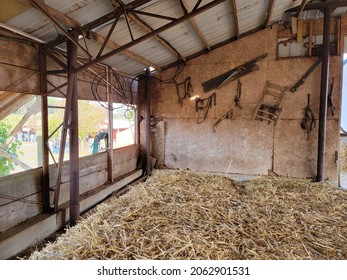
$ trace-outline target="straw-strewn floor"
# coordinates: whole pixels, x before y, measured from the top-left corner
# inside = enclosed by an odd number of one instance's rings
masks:
[[[224,176],[186,171],[166,171],[157,171],[149,180],[134,187],[126,194],[98,206],[97,211],[81,221],[78,225],[69,229],[53,243],[49,244],[39,252],[34,252],[29,259],[347,259],[347,191],[325,185],[311,183],[306,180],[295,180],[278,177],[260,177],[252,181],[249,186],[243,186]]]

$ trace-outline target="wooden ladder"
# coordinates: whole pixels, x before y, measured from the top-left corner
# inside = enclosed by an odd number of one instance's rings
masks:
[[[262,121],[264,120],[270,123],[273,122],[275,125],[282,109],[279,107],[284,95],[288,88],[271,83],[267,81],[264,88],[262,97],[256,109],[253,119],[257,119]]]

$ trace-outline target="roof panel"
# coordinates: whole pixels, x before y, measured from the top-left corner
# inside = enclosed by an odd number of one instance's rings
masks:
[[[170,43],[175,49],[179,51],[179,53],[185,57],[198,52],[206,48],[201,41],[199,36],[196,32],[191,24],[184,22],[160,34],[162,38],[170,42]]]
[[[58,34],[50,20],[37,10],[31,7],[30,9],[13,18],[5,23],[23,31],[39,38],[47,42],[57,37]]]
[[[283,12],[289,9],[299,5],[300,4],[297,0],[296,2],[292,0],[276,0],[275,3],[274,9],[270,20],[271,23],[277,22],[282,20],[283,14]]]
[[[121,71],[122,72],[126,73],[130,73],[135,76],[144,72],[144,70],[147,66],[142,64],[127,57],[122,55],[116,54],[118,55],[113,56],[109,58],[104,61],[106,64],[111,65],[116,69]]]
[[[246,33],[264,25],[269,5],[269,0],[260,0],[256,1],[252,0],[237,0],[236,5],[238,14],[239,28],[240,34]]]
[[[136,39],[146,34],[146,33],[143,29],[133,22],[129,20],[130,32],[129,30],[125,19],[123,15],[117,23],[117,24],[111,36],[111,40],[115,42],[120,45],[124,45],[130,42],[131,42],[131,38],[130,31],[134,38],[135,39]],[[100,34],[105,37],[106,37],[110,29],[113,22],[110,22],[109,24],[102,29],[97,31]]]
[[[232,6],[230,2],[226,1],[195,17],[195,19],[200,30],[211,45],[215,45],[219,43],[227,40],[235,36],[236,34],[232,11]],[[204,1],[201,3],[205,4],[212,1]],[[190,8],[194,8],[191,5]]]
[[[166,16],[169,17],[178,18],[183,15],[183,11],[179,5],[179,1],[165,0],[156,0],[152,4],[145,7],[146,8],[141,7],[140,10],[149,13]],[[163,19],[158,18],[145,15],[138,14],[139,17],[147,23],[154,29],[156,29],[170,22],[170,21]]]
[[[236,36],[236,29],[233,17],[232,4],[230,0],[225,1],[194,17],[195,24],[211,46],[217,45]],[[108,0],[44,0],[44,4],[49,6],[74,19],[83,25],[103,16],[113,10],[112,1]],[[186,21],[158,34],[185,57],[197,54],[206,48],[190,21]],[[33,35],[47,42],[55,39],[59,33],[48,18],[35,9],[31,8],[6,22],[6,24]],[[270,0],[236,0],[240,34],[244,34],[255,29],[264,27],[266,16],[269,8]],[[164,47],[153,37],[133,46],[129,50],[157,65],[166,66],[177,60],[176,55]],[[178,18],[185,15],[179,0],[153,0],[136,9],[158,15],[162,15],[174,18]],[[133,75],[143,71],[147,65],[118,53],[104,62],[116,68]],[[110,39],[116,44],[122,46],[132,41],[123,15],[119,21]],[[284,11],[300,4],[302,0],[276,0],[270,21],[271,23],[283,20]],[[172,21],[156,17],[137,14],[139,18],[145,21],[151,28],[156,29]],[[130,29],[135,39],[144,36],[147,32],[130,20]],[[98,54],[101,44],[88,39],[88,49],[94,57]],[[111,21],[93,30],[106,37],[113,21]],[[302,18],[309,19],[318,18],[322,16],[318,10],[300,13]],[[188,12],[192,11],[198,0],[184,0]],[[339,8],[334,11],[333,16],[346,13],[347,8]],[[200,7],[212,2],[214,0],[204,0],[200,3]],[[298,53],[302,51],[294,47],[289,53]],[[123,0],[123,4],[129,4],[135,0]],[[63,28],[67,30],[69,28],[62,23]],[[104,54],[111,49],[105,48]],[[289,50],[282,49],[284,54]],[[81,45],[84,45],[84,41],[80,40]]]
[[[166,49],[154,39],[150,39],[133,47],[128,50],[130,50],[139,55],[144,57],[155,64],[160,66],[164,66],[171,63],[176,61],[177,60],[177,56],[176,56],[171,52]]]
[[[70,3],[63,11],[63,12],[83,25],[88,23],[102,16],[107,14],[113,10],[113,7],[110,0],[81,0],[79,1],[73,1],[77,3],[71,5]],[[62,1],[66,3],[72,2],[68,0],[64,0]],[[59,2],[53,0],[51,2]],[[60,3],[62,0],[59,0]]]

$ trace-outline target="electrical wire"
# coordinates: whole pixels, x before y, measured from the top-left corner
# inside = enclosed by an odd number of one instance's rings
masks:
[[[104,108],[111,111],[125,108],[124,117],[130,120],[133,116],[132,110],[134,110],[133,99],[133,93],[131,89],[132,82],[129,89],[125,77],[119,74],[112,70],[111,73],[112,77],[108,77],[108,72],[104,71],[100,73],[95,75],[92,81],[91,86],[91,91],[95,100]],[[107,91],[105,94],[105,87],[109,86],[110,79],[112,82],[109,93],[112,95],[112,100],[119,100],[120,106],[109,105],[105,101],[107,98]]]
[[[5,203],[1,205],[0,206],[4,206],[17,201],[20,201],[31,204],[43,205],[47,205],[47,204],[42,202],[30,200],[29,199],[21,198],[13,196],[2,194],[0,194],[0,197],[11,201],[6,203]]]

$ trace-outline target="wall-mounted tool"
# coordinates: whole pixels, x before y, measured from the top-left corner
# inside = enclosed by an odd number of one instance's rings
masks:
[[[220,88],[228,83],[254,71],[258,70],[260,68],[255,63],[267,57],[267,53],[262,55],[257,57],[229,71],[203,83],[202,85],[205,93],[206,92],[207,92],[214,89]]]
[[[333,77],[329,92],[328,96],[328,100],[326,101],[328,101],[327,106],[328,104],[328,110],[330,107],[332,115],[333,116],[335,116],[335,108],[333,104],[332,97],[333,90],[334,84],[334,79]]]
[[[309,135],[312,130],[315,126],[316,122],[313,111],[312,110],[310,107],[310,94],[308,94],[307,97],[307,105],[304,109],[304,117],[302,120],[300,125],[302,129],[306,131],[307,136],[307,140],[309,139]]]
[[[212,105],[216,105],[216,93],[213,93],[208,97],[204,99],[202,99],[198,97],[195,98],[196,111],[197,115],[196,114],[197,123],[199,124],[203,122],[206,119],[209,109],[212,108]]]
[[[321,57],[317,59],[317,60],[308,70],[295,84],[295,85],[290,88],[290,91],[293,92],[297,91],[300,86],[305,82],[308,77],[315,69],[320,63],[321,61]]]
[[[241,90],[242,82],[241,84],[240,79],[238,79],[237,92],[234,99],[235,107],[237,107],[241,109],[242,109],[241,104],[240,106]]]
[[[213,127],[213,131],[216,132],[216,129],[220,122],[225,119],[232,119],[233,114],[232,110],[229,110],[229,111],[216,121],[216,122]]]
[[[189,75],[183,82],[179,83],[175,81],[177,95],[178,97],[178,101],[182,107],[183,104],[183,100],[185,99],[189,99],[191,96],[191,94],[190,94],[193,89],[191,82],[191,78]],[[180,95],[180,90],[179,90],[182,85],[184,86],[184,94],[182,98]]]
[[[254,115],[254,119],[262,120],[266,120],[270,123],[272,122],[276,123],[279,117],[279,113],[283,110],[279,107],[281,102],[287,88],[271,83],[267,81],[264,88],[262,98],[257,107]]]

